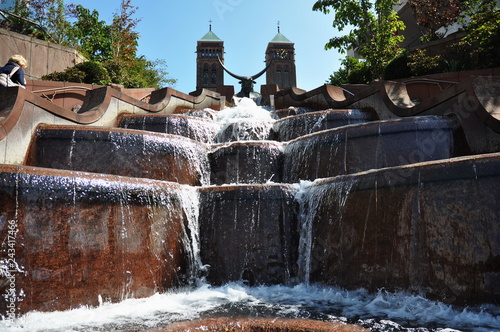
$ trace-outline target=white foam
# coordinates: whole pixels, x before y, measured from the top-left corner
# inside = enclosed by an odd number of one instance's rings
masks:
[[[272,115],[266,108],[262,107],[256,105],[254,101],[248,98],[243,98],[237,106],[225,109],[215,113],[215,117],[214,121],[218,123],[223,125],[229,123],[233,123],[245,119],[255,121],[265,121],[274,122]]]
[[[278,317],[299,318],[310,318],[327,320],[348,321],[385,330],[398,327],[398,331],[411,330],[408,326],[424,327],[418,331],[426,331],[425,327],[432,327],[433,331],[449,332],[458,330],[481,331],[500,330],[499,307],[492,307],[457,309],[445,304],[428,300],[418,296],[381,291],[373,295],[364,290],[349,291],[337,288],[301,284],[293,287],[281,285],[271,286],[248,287],[237,283],[231,283],[220,287],[214,287],[204,284],[195,289],[159,294],[143,299],[130,299],[116,304],[104,303],[96,308],[83,308],[61,312],[32,312],[14,321],[0,321],[0,330],[8,332],[75,331],[133,331],[166,325],[174,321],[199,318],[203,316],[224,316],[231,315],[231,310],[236,310],[238,315],[257,316],[265,314]]]

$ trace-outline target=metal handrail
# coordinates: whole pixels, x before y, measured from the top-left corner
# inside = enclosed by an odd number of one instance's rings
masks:
[[[85,87],[81,86],[69,86],[67,87],[54,88],[48,89],[44,89],[40,90],[32,91],[32,93],[38,93],[54,91],[56,92],[64,90],[92,90],[92,88]]]
[[[424,78],[417,78],[419,79],[414,79],[406,81],[404,81],[405,85],[407,83],[426,82],[434,83],[438,84],[440,83],[455,84],[459,84],[460,82],[451,81],[443,80],[432,79]]]
[[[89,91],[93,89],[87,87],[81,86],[68,86],[66,87],[54,88],[32,91],[32,93],[36,93],[39,94],[51,102],[53,102],[54,99],[58,92],[65,92],[73,90],[80,90]],[[46,92],[53,92],[52,97],[50,97],[44,93]]]
[[[432,79],[421,78],[419,79],[415,79],[402,82],[405,84],[424,83],[428,83],[438,85],[440,90],[442,91],[446,90],[440,85],[443,84],[447,84],[451,85],[455,84],[459,84],[460,82],[451,81]]]
[[[353,96],[356,95],[354,93],[342,87],[341,88],[343,91],[348,93]]]
[[[144,101],[149,97],[151,97],[151,93],[148,94],[139,99],[140,101]]]

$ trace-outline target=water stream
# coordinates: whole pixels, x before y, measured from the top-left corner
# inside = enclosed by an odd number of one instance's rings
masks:
[[[381,290],[373,295],[362,289],[350,291],[334,287],[300,284],[293,286],[282,285],[249,287],[240,283],[231,283],[218,287],[211,286],[200,281],[198,287],[160,294],[141,299],[129,299],[115,304],[103,303],[97,308],[84,307],[70,311],[42,313],[32,312],[14,321],[0,321],[0,330],[12,332],[127,331],[138,331],[164,326],[176,321],[213,317],[280,317],[316,319],[326,321],[339,321],[361,325],[373,331],[447,331],[475,331],[479,332],[496,331],[500,328],[500,308],[489,306],[470,308],[455,307],[404,293],[392,293]]]

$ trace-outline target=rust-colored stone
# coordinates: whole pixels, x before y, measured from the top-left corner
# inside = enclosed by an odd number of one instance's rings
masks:
[[[440,117],[418,117],[361,124],[336,128],[300,137],[289,142],[285,149],[283,182],[290,183],[295,183],[301,180],[312,180],[382,168],[448,158],[462,155],[468,151],[461,139],[457,121]]]
[[[281,144],[270,142],[234,142],[234,143],[217,146],[212,146],[212,151],[209,155],[210,168],[211,174],[211,184],[219,185],[228,184],[261,184],[270,181],[281,184],[282,180],[283,148]]]
[[[409,290],[443,302],[460,304],[497,303],[500,299],[499,241],[500,233],[500,213],[495,195],[487,194],[498,191],[500,184],[500,155],[496,154],[439,162],[424,163],[410,167],[398,167],[318,181],[310,190],[309,203],[316,208],[311,215],[312,239],[310,271],[310,280],[351,289],[361,287],[374,291],[382,287],[389,290]]]
[[[149,296],[182,284],[188,270],[186,249],[183,244],[186,219],[178,197],[179,185],[164,182],[57,170],[1,166],[0,171],[1,250],[0,257],[8,262],[14,261],[20,266],[20,271],[11,271],[15,277],[15,293],[22,301],[16,301],[16,314],[34,310],[64,310],[85,305],[98,305],[98,298],[115,302],[128,298]],[[1,293],[5,294],[11,288],[3,276],[1,280]],[[2,297],[0,303],[0,313],[5,314],[9,300]]]
[[[47,126],[41,125],[37,129],[32,141],[25,164],[32,166],[92,172],[169,181],[185,184],[196,185],[207,184],[209,180],[207,152],[207,148],[204,144],[179,136],[127,129],[72,126]]]
[[[210,318],[201,320],[189,321],[174,323],[162,328],[158,328],[147,331],[150,332],[188,332],[205,331],[244,332],[324,332],[328,331],[345,332],[366,332],[370,331],[359,326],[347,324],[339,322],[327,322],[305,319],[266,318]]]
[[[244,280],[249,284],[272,284],[287,283],[296,273],[297,249],[297,218],[294,207],[294,193],[289,187],[282,185],[260,185],[248,186],[241,185],[237,186],[209,187],[200,189],[200,235],[201,257],[204,264],[211,265],[207,278],[211,283],[222,284],[231,281]]]

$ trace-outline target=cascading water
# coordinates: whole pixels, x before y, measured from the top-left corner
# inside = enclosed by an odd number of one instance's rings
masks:
[[[274,120],[270,112],[262,107],[256,107],[255,103],[250,99],[244,97],[236,107],[223,110],[217,113],[214,120],[221,126],[218,134],[217,135],[217,142],[241,141],[258,140],[264,140],[268,139]]]
[[[184,233],[183,239],[184,247],[188,250],[189,263],[188,265],[190,269],[188,272],[188,276],[192,279],[189,283],[194,284],[199,280],[206,271],[208,267],[202,263],[200,253],[199,207],[199,195],[198,190],[194,187],[186,186],[180,191],[178,193],[182,208],[187,218],[187,225],[184,225],[183,233]]]
[[[375,213],[383,214],[378,195],[372,201],[362,181],[356,177],[328,175],[332,178],[311,182],[299,174],[282,182],[277,174],[280,163],[289,163],[289,169],[295,167],[295,158],[310,153],[310,145],[269,141],[264,144],[271,158],[255,157],[260,152],[240,153],[238,160],[244,159],[255,167],[242,168],[239,172],[265,174],[250,178],[245,184],[237,183],[242,177],[235,175],[224,179],[219,183],[209,182],[203,167],[198,170],[199,185],[176,185],[171,188],[168,182],[151,180],[151,186],[168,187],[154,191],[143,178],[135,188],[125,185],[120,190],[121,223],[119,232],[124,238],[141,230],[143,225],[132,221],[135,211],[128,211],[128,204],[134,200],[147,201],[146,210],[140,214],[152,225],[148,234],[149,248],[158,263],[174,259],[173,251],[183,252],[188,270],[178,272],[185,275],[185,287],[158,293],[142,299],[129,299],[113,304],[96,298],[99,307],[87,307],[61,312],[30,312],[15,320],[0,321],[0,331],[136,331],[165,326],[177,321],[211,317],[273,317],[306,318],[359,324],[375,331],[451,331],[455,330],[488,331],[500,328],[500,310],[497,306],[459,307],[433,301],[403,292],[376,291],[370,292],[361,288],[348,290],[320,282],[327,267],[321,265],[323,260],[346,252],[346,247],[328,247],[329,228],[342,229],[338,223],[346,225],[353,240],[359,239],[354,226],[343,220],[346,210],[360,208],[350,200],[353,188],[359,186],[359,202],[375,205]],[[272,138],[272,128],[276,121],[269,111],[256,106],[249,100],[243,100],[237,107],[215,113],[215,121],[220,128],[217,140],[224,140],[221,144],[213,145],[210,153],[215,154],[223,148],[246,144],[251,146]],[[165,248],[165,242],[175,242],[169,235],[172,227],[179,228],[182,243],[180,247],[172,243]],[[255,160],[276,165],[261,173]],[[122,299],[131,296],[131,284],[124,283]],[[381,195],[391,191],[377,181],[375,196],[382,189]],[[322,128],[318,122],[326,117],[322,115],[306,130]],[[70,187],[75,201],[81,185]],[[160,269],[151,268],[150,274],[162,277]],[[477,181],[481,170],[475,161],[474,172]],[[400,177],[412,173],[402,167]],[[122,256],[136,250],[129,247]],[[365,222],[359,234],[367,231]],[[153,192],[136,197],[142,191]],[[155,282],[162,283],[161,278],[154,277]],[[178,220],[174,225],[166,221]],[[0,215],[2,224],[7,219]],[[183,167],[179,164],[174,173]],[[359,251],[361,247],[348,249]],[[410,192],[407,197],[415,199]],[[135,269],[130,276],[138,274]],[[401,181],[394,186],[403,186]]]

